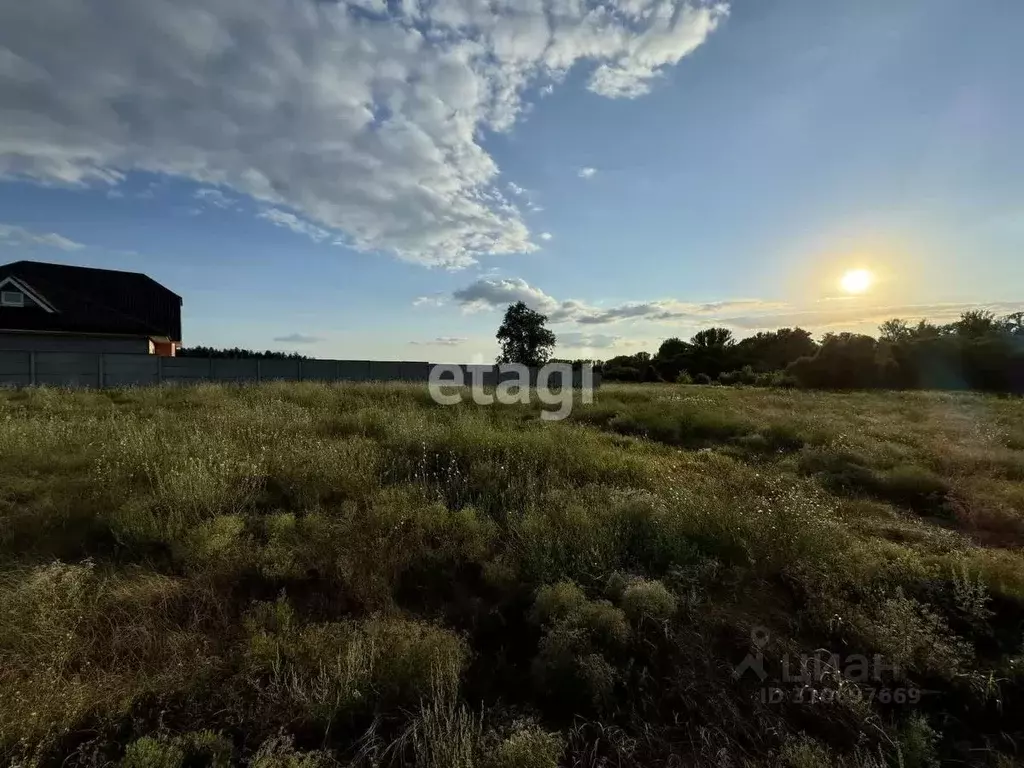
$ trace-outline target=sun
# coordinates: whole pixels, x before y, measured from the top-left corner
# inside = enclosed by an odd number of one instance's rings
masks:
[[[870,287],[873,281],[873,276],[867,269],[854,269],[844,273],[840,281],[840,285],[843,291],[849,294],[860,294],[866,292]]]

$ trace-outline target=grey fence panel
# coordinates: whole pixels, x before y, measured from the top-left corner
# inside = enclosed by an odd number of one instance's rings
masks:
[[[410,381],[420,381],[427,382],[432,367],[430,363],[422,362],[406,362],[404,361],[399,364],[399,372],[401,380]]]
[[[100,355],[92,353],[57,352],[35,352],[35,383],[40,385],[82,387],[98,387],[100,383]]]
[[[86,387],[197,383],[204,381],[237,382],[254,382],[258,380],[389,381],[427,382],[435,364],[415,361],[382,361],[202,358],[162,357],[145,354],[74,352],[8,351],[0,351],[0,385],[24,386],[34,384]],[[518,378],[518,373],[492,365],[456,365],[465,386],[480,383],[486,386],[496,386],[499,382]],[[564,386],[562,372],[554,372],[546,378],[548,386]],[[570,383],[577,388],[583,384],[582,372],[575,369]],[[530,386],[537,386],[537,369],[530,370]],[[594,388],[600,386],[601,378],[595,371],[591,378]]]
[[[261,380],[298,380],[299,376],[299,360],[264,359],[259,362],[261,362]]]
[[[31,352],[9,351],[0,351],[0,377],[5,376],[24,376],[29,377],[31,373]]]
[[[381,381],[396,381],[401,380],[401,363],[389,361],[371,361],[369,365],[368,379],[372,380]]]
[[[333,360],[300,360],[301,368],[301,380],[324,381],[335,381],[339,379],[339,361]]]
[[[29,386],[32,382],[32,361],[30,352],[10,351],[1,351],[0,356],[0,386]]]
[[[162,362],[162,381],[169,383],[192,383],[211,379],[211,360],[207,358],[197,358],[163,357]]]
[[[470,386],[477,383],[490,387],[496,386],[499,379],[498,368],[494,365],[483,365],[475,364],[473,365],[459,365],[463,372],[463,379],[466,386]]]
[[[103,372],[103,386],[142,386],[156,384],[160,379],[159,370],[160,358],[152,355],[105,354],[102,362]]]
[[[62,352],[35,352],[37,374],[50,375],[58,375],[63,373],[76,374],[94,374],[98,373],[99,356],[94,353]]]
[[[365,381],[370,379],[370,361],[354,360],[342,360],[338,362],[338,372],[339,380],[348,381]]]
[[[251,359],[214,358],[212,368],[212,378],[217,381],[228,382],[236,382],[255,381],[260,378],[260,365],[263,361]]]

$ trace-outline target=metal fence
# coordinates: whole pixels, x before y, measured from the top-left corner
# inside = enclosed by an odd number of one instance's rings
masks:
[[[208,382],[242,383],[278,380],[295,381],[391,381],[427,382],[434,364],[420,361],[381,361],[355,360],[165,357],[143,354],[28,351],[0,351],[0,386],[27,386],[42,385],[98,388]],[[480,373],[482,383],[492,385],[502,378],[496,366],[462,366],[467,372],[473,369]],[[575,371],[573,385],[580,386],[580,374]],[[594,386],[598,385],[600,376],[594,375]],[[552,380],[550,385],[559,386],[562,381]]]

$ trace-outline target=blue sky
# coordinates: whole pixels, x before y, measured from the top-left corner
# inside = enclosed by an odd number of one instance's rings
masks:
[[[989,307],[1002,314],[1024,309],[1024,51],[1019,44],[1024,8],[1019,1],[738,0],[728,5],[664,0],[622,0],[601,6],[582,0],[406,0],[318,3],[311,0],[85,0],[71,9],[59,0],[0,7],[0,259],[28,258],[147,272],[184,297],[184,343],[300,350],[321,357],[475,361],[494,357],[494,332],[506,303],[521,299],[550,315],[562,355],[604,357],[656,347],[662,339],[724,324],[740,335],[785,325],[870,332],[887,316],[947,320],[966,307]],[[846,297],[837,288],[843,272],[870,269],[874,283],[864,295]]]

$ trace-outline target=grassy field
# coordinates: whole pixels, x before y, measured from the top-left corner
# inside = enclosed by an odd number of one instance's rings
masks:
[[[608,385],[564,422],[541,422],[537,406],[436,406],[421,386],[301,384],[93,392],[44,389],[0,393],[0,759],[3,765],[254,766],[261,768],[418,765],[433,768],[756,766],[1013,765],[1024,752],[1024,402],[963,394],[909,393],[836,394],[666,385]],[[830,660],[787,682],[803,653]],[[850,660],[881,658],[866,676]]]

